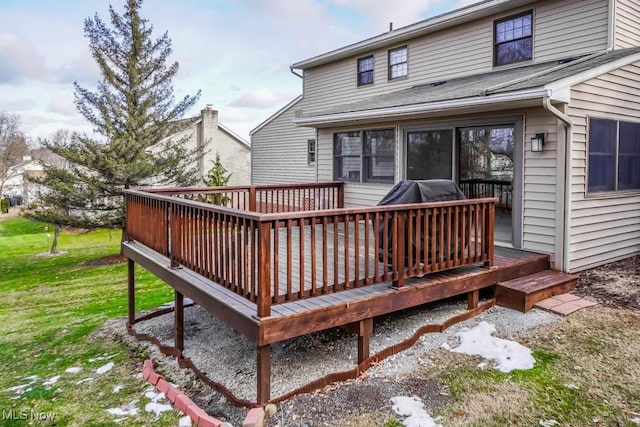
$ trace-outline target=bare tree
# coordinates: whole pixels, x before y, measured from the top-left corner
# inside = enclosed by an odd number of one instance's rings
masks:
[[[0,196],[2,195],[6,181],[14,176],[16,172],[11,168],[22,161],[23,156],[29,153],[29,149],[24,135],[20,129],[20,123],[19,116],[4,112],[0,112]]]

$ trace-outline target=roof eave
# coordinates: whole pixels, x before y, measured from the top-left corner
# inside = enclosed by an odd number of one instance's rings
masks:
[[[395,119],[420,114],[424,114],[449,111],[450,112],[495,104],[505,106],[505,103],[541,99],[547,97],[555,100],[551,91],[543,87],[513,92],[500,93],[487,96],[478,96],[467,98],[401,106],[360,111],[294,118],[292,122],[298,126],[318,126],[343,123],[358,120],[394,118]]]

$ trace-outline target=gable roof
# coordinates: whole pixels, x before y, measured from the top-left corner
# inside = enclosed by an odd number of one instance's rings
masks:
[[[640,47],[636,47],[609,52],[602,52],[576,59],[543,63],[424,84],[319,111],[304,112],[292,121],[299,125],[316,125],[374,118],[395,117],[427,112],[469,108],[494,104],[498,107],[503,107],[505,102],[529,102],[532,106],[545,96],[557,101],[567,102],[568,89],[572,86],[630,63],[640,61]]]
[[[298,103],[304,97],[301,95],[299,95],[283,107],[269,117],[250,131],[250,136],[253,136],[257,132],[270,123],[282,114]]]
[[[537,0],[485,0],[480,2],[420,21],[346,46],[293,64],[290,68],[303,70],[352,56],[370,52],[375,49],[401,43],[413,38],[421,36],[485,17],[535,2]]]

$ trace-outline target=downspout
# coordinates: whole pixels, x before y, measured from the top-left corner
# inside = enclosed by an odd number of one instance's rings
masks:
[[[573,124],[569,116],[559,110],[551,104],[549,92],[543,99],[543,105],[544,109],[552,114],[565,124],[565,164],[564,187],[564,203],[563,236],[562,240],[563,244],[562,270],[567,273],[570,268],[570,246],[569,241],[570,237],[571,217],[571,158],[572,152],[571,148],[572,142],[572,128]]]
[[[290,72],[294,75],[302,79],[303,79],[303,75],[299,74],[294,71],[293,67],[290,67]]]
[[[609,0],[609,6],[608,11],[609,15],[608,24],[609,25],[608,32],[608,38],[607,51],[609,52],[615,50],[616,28],[616,0]]]

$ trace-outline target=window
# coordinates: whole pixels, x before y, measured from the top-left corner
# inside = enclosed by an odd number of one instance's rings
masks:
[[[498,66],[530,60],[532,59],[533,46],[532,33],[532,10],[522,14],[495,21],[494,28],[494,65]]]
[[[358,59],[358,86],[372,84],[373,82],[373,78],[374,60],[373,55]]]
[[[407,61],[407,45],[399,48],[390,50],[388,54],[389,58],[389,75],[388,77],[390,80],[395,78],[406,77],[408,72]]]
[[[419,131],[411,131],[406,133],[407,145],[407,179],[417,180],[424,179],[452,179],[452,164],[453,130],[447,130]]]
[[[316,162],[316,142],[314,139],[310,139],[307,141],[308,157],[308,164],[312,164]]]
[[[588,193],[631,190],[640,190],[640,123],[635,123],[602,119],[589,119],[589,126]]]
[[[394,179],[395,144],[395,129],[378,130],[334,133],[334,179],[339,181],[393,183]]]

